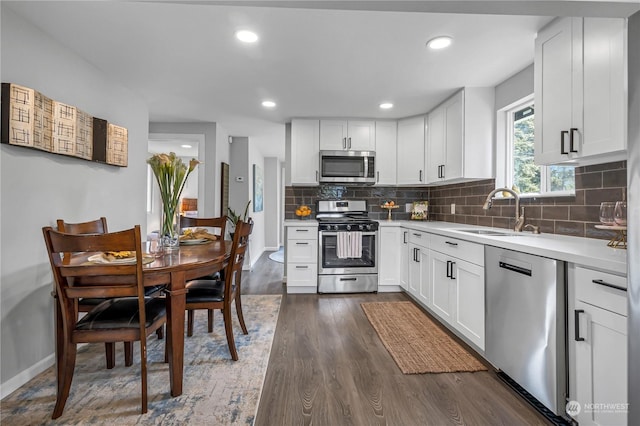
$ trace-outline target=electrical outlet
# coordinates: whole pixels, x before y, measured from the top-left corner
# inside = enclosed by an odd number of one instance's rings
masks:
[[[455,203],[451,203],[451,208],[450,206],[451,212],[451,214],[455,214],[455,205],[456,207]]]

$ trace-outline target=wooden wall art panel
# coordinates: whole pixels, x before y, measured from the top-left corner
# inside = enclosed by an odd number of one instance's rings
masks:
[[[32,89],[12,83],[2,83],[1,130],[1,143],[35,149],[62,155],[71,156],[90,161],[95,161],[125,168],[128,164],[128,130],[102,119],[94,117],[74,106],[55,101]]]

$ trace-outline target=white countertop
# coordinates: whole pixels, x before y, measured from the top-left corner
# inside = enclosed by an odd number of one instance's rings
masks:
[[[564,261],[622,275],[627,275],[627,250],[607,247],[607,240],[585,238],[543,233],[538,235],[527,232],[516,233],[507,229],[485,227],[446,222],[393,221],[380,220],[379,223],[381,227],[388,226],[400,226],[487,245],[499,247]],[[466,229],[484,229],[510,233],[514,236],[495,236],[466,233],[459,231]]]
[[[284,220],[284,225],[285,227],[296,226],[300,226],[317,227],[318,225],[318,221],[314,219],[286,219],[288,220]]]

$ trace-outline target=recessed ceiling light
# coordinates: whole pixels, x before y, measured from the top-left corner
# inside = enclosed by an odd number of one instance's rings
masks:
[[[236,32],[236,38],[243,42],[248,43],[253,43],[257,41],[258,37],[256,33],[249,31],[245,30],[241,30],[241,31]]]
[[[436,50],[443,49],[451,45],[452,41],[452,37],[446,36],[439,36],[432,39],[427,42],[427,46],[432,49]]]
[[[182,144],[181,147],[184,148],[189,149],[187,148],[192,148],[192,145],[186,144]]]
[[[393,104],[388,102],[384,102],[386,103],[381,103],[379,106],[379,108],[384,109],[389,109],[393,108]]]
[[[268,100],[266,100],[262,102],[262,106],[268,108],[274,108],[276,105],[276,103],[272,101]]]

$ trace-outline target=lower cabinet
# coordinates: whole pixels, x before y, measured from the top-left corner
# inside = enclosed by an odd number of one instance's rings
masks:
[[[408,237],[409,230],[402,229],[401,232],[402,242],[400,248],[400,252],[401,257],[400,266],[401,269],[400,274],[400,285],[403,290],[408,291],[409,287],[409,262],[411,257],[410,252],[411,250],[409,246]]]
[[[285,252],[286,261],[287,293],[317,293],[317,262],[318,252],[317,227],[309,226],[290,226],[286,228],[287,235]]]
[[[402,243],[402,233],[401,228],[389,226],[380,226],[378,233],[378,253],[377,257],[378,267],[378,292],[391,291],[397,291],[397,286],[401,285],[400,278],[401,274],[402,254],[398,247],[405,247]]]
[[[454,239],[435,236],[431,239],[430,262],[430,278],[432,294],[431,301],[431,308],[436,315],[451,326],[479,348],[484,351],[485,343],[485,290],[484,265],[475,264],[451,255],[451,253],[464,254],[466,258],[477,259],[481,262],[484,246]],[[442,252],[433,249],[441,248]]]
[[[575,419],[582,425],[604,425],[611,426],[627,424],[627,361],[627,304],[626,290],[626,278],[578,267],[575,276],[575,303],[573,315],[574,329],[570,335],[575,351],[575,366],[569,370],[575,377],[575,391],[570,398],[581,405]]]
[[[423,232],[411,230],[408,234],[408,292],[427,307],[431,307],[431,283],[429,269],[430,269],[429,254],[429,234]]]

